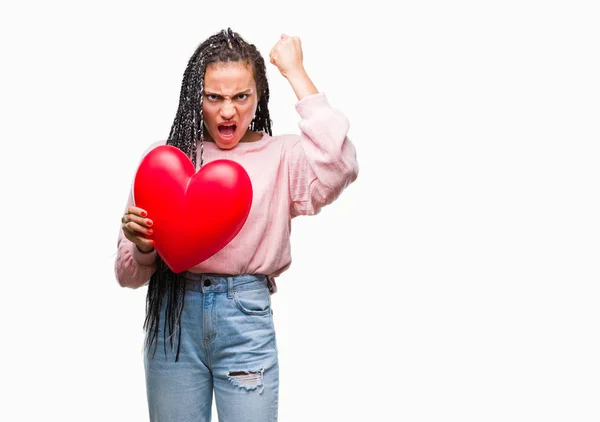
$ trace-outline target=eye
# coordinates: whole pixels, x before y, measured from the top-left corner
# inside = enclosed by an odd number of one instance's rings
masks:
[[[242,100],[246,100],[249,96],[249,94],[241,93],[243,94],[238,94],[236,97],[237,99]]]
[[[205,98],[210,101],[215,101],[219,99],[219,96],[215,94],[204,94]]]

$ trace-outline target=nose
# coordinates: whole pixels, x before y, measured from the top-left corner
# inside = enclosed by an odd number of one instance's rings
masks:
[[[229,120],[233,118],[235,114],[235,109],[234,105],[230,102],[226,101],[223,105],[220,110],[220,114],[223,119],[225,120]]]

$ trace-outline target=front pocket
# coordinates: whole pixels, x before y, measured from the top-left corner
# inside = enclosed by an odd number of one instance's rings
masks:
[[[243,313],[250,315],[262,316],[270,313],[271,307],[270,295],[267,288],[260,288],[260,289],[233,291],[233,298],[236,305]]]

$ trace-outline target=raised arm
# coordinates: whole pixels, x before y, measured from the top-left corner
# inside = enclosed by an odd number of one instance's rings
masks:
[[[322,207],[334,201],[346,187],[356,179],[359,171],[355,147],[348,138],[349,122],[341,112],[332,108],[323,93],[319,93],[303,66],[303,57],[300,39],[283,34],[269,54],[271,62],[289,82],[299,101],[295,107],[302,119],[300,123],[301,137],[292,145],[286,147],[290,197],[290,213],[292,217],[299,215],[313,215],[319,212]]]

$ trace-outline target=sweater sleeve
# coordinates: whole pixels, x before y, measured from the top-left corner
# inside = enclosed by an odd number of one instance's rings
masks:
[[[347,136],[349,125],[348,119],[339,111],[331,108],[324,94],[318,93],[304,98],[296,104],[296,108],[301,118],[300,127],[301,131],[300,138],[290,147],[288,165],[290,200],[290,213],[292,218],[299,215],[314,215],[319,213],[322,207],[333,202],[349,184],[356,180],[359,170],[355,148]]]
[[[157,252],[153,251],[148,253],[141,252],[134,243],[125,237],[121,227],[119,231],[117,247],[117,256],[115,262],[115,275],[118,282],[122,287],[138,288],[146,284],[156,269],[156,264]],[[124,212],[125,213],[129,206],[133,205],[133,201],[131,191]]]

